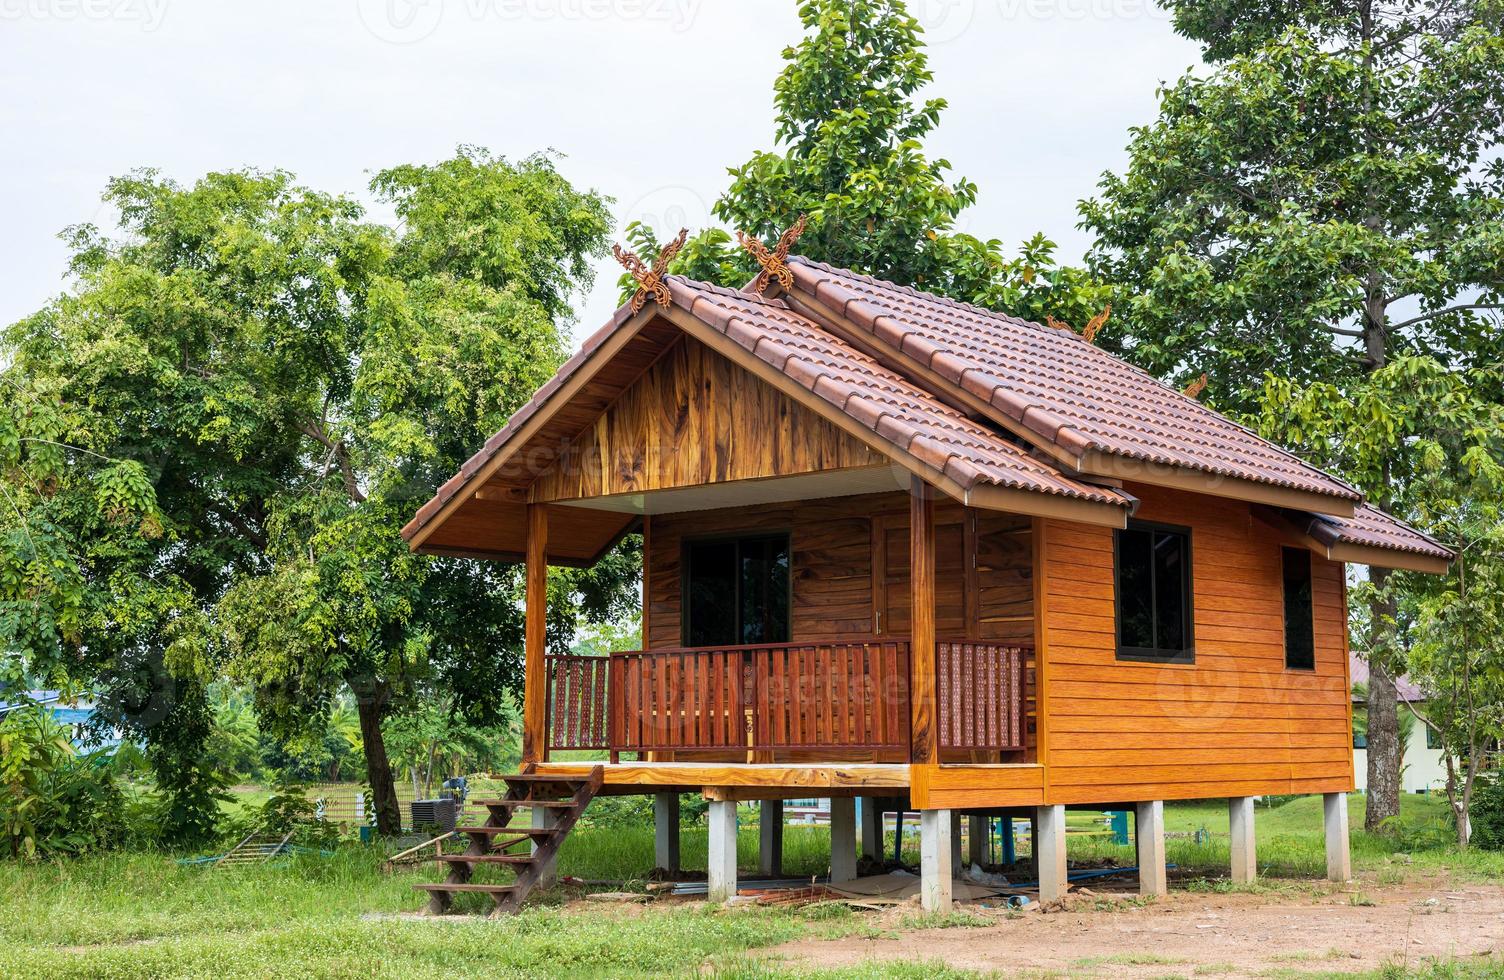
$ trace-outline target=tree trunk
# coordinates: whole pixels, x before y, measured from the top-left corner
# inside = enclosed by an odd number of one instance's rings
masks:
[[[368,684],[357,687],[353,685],[367,768],[367,781],[371,789],[378,833],[384,836],[395,836],[401,832],[400,808],[395,788],[394,776],[384,743],[381,725],[389,695],[384,684]]]
[[[1382,653],[1371,656],[1367,709],[1367,785],[1365,827],[1370,832],[1379,832],[1383,821],[1399,814],[1400,772],[1402,759],[1395,680]],[[1370,575],[1381,594],[1370,609],[1371,627],[1377,634],[1389,628],[1384,624],[1395,616],[1394,601],[1382,595],[1390,573],[1384,569],[1373,568]],[[1381,651],[1385,644],[1381,642],[1374,645]]]

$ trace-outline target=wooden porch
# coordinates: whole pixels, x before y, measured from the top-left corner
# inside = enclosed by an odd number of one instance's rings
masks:
[[[908,763],[914,759],[913,642],[908,639],[870,637],[841,642],[797,643],[625,651],[607,657],[560,655],[547,657],[547,741],[543,760],[556,751],[609,751],[611,761],[740,763],[837,762]],[[962,639],[937,641],[930,656],[935,678],[935,734],[941,762],[983,764],[1021,761],[1027,750],[1033,682],[1032,649],[1029,645]]]

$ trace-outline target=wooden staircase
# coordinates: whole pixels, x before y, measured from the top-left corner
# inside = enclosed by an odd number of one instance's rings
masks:
[[[494,915],[515,914],[551,865],[560,846],[602,785],[603,769],[594,766],[587,778],[567,779],[528,772],[503,777],[508,789],[503,798],[479,801],[490,813],[483,826],[456,827],[456,833],[469,838],[469,845],[462,854],[440,854],[434,859],[448,870],[444,881],[414,885],[429,894],[428,910],[434,914],[448,913],[455,893],[484,893],[495,901]],[[511,882],[474,881],[477,868],[510,868],[516,875]],[[537,813],[549,814],[544,827],[531,826]],[[511,822],[521,811],[525,823],[514,827]],[[524,849],[510,850],[522,844]]]

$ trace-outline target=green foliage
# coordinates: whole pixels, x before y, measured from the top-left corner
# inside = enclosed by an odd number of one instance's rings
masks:
[[[104,754],[76,756],[67,729],[42,705],[28,705],[11,710],[0,721],[0,832],[10,856],[30,858],[80,854],[119,845],[125,833],[124,801]]]
[[[1303,387],[1319,380],[1337,384],[1384,362],[1388,350],[1432,357],[1450,370],[1496,361],[1491,341],[1504,279],[1504,165],[1497,153],[1504,124],[1504,49],[1497,2],[1332,4],[1308,3],[1239,4],[1228,0],[1172,0],[1177,30],[1203,43],[1210,68],[1190,72],[1161,91],[1158,120],[1132,131],[1127,172],[1103,175],[1097,198],[1082,204],[1083,225],[1099,235],[1089,263],[1099,277],[1120,287],[1114,308],[1123,328],[1108,335],[1107,343],[1160,377],[1187,379],[1207,370],[1219,404],[1247,409],[1267,371]]]
[[[977,187],[963,178],[951,179],[949,161],[929,158],[922,144],[936,130],[945,100],[918,98],[931,79],[920,26],[901,0],[807,0],[798,8],[806,36],[784,51],[785,67],[774,84],[776,150],[756,152],[748,162],[731,170],[732,184],[714,206],[717,218],[771,244],[804,213],[810,222],[795,249],[806,257],[1038,320],[1050,315],[1081,326],[1102,309],[1108,293],[1083,271],[1057,264],[1054,243],[1041,234],[1026,241],[1017,257],[1006,256],[1001,243],[955,231],[960,213],[976,201]],[[758,269],[725,231],[710,228],[691,237],[669,268],[674,273],[735,288],[746,284]],[[627,228],[628,243],[646,260],[657,256],[660,244],[654,232],[635,223]],[[629,275],[620,280],[624,299],[636,288]]]
[[[1472,845],[1487,850],[1504,851],[1504,781],[1496,771],[1479,780],[1471,803],[1470,814],[1472,828]]]

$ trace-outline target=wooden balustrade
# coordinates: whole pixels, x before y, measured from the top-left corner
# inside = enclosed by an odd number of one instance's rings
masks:
[[[1021,646],[987,642],[941,640],[937,644],[937,668],[939,739],[941,749],[985,751],[1020,751],[1025,748],[1026,708],[1026,669],[1027,649]]]
[[[547,662],[550,749],[609,749],[612,753],[698,751],[761,753],[797,752],[802,757],[827,753],[835,760],[845,755],[908,757],[910,734],[910,645],[905,639],[876,638],[827,643],[797,643],[619,652],[606,657],[550,656]],[[944,639],[936,644],[936,720],[942,750],[1021,751],[1026,747],[1028,650],[1020,645]]]
[[[567,750],[598,750],[610,748],[608,713],[608,658],[597,656],[549,655],[546,660],[548,748]]]

